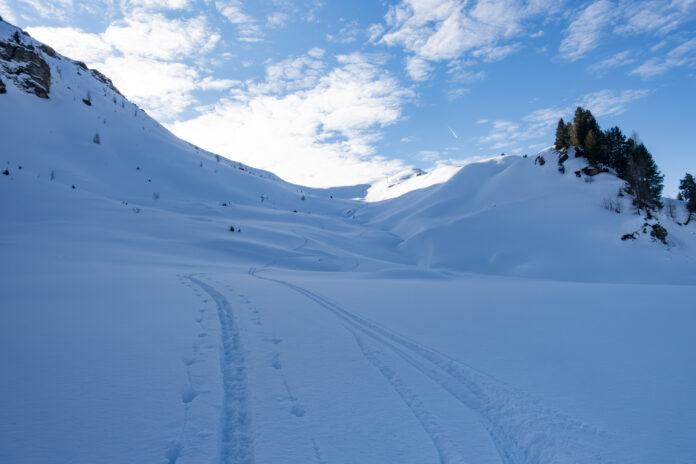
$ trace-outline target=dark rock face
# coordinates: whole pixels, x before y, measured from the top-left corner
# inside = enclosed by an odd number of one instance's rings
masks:
[[[582,172],[586,175],[590,177],[597,175],[601,173],[609,172],[610,171],[606,168],[602,167],[586,167],[582,169]]]
[[[110,89],[120,95],[123,96],[120,92],[114,85],[112,81],[107,77],[96,69],[91,69],[90,72],[95,78],[104,84]]]
[[[0,41],[0,71],[9,79],[16,83],[20,88],[41,98],[49,98],[50,87],[51,79],[50,68],[48,64],[44,59],[40,51],[30,44],[25,44],[20,41],[11,39],[7,41]]]
[[[6,93],[6,87],[3,81],[0,78],[0,94],[2,94]]]

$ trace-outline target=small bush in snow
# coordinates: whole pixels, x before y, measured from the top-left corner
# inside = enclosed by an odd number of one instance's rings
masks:
[[[160,198],[160,194],[158,192],[154,192],[156,193],[153,193],[153,198],[154,200],[158,200]]]
[[[612,211],[620,214],[622,209],[622,205],[621,201],[612,197],[609,197],[604,199],[604,203],[603,204],[604,208],[608,210],[608,211]]]
[[[96,133],[93,139],[93,143],[97,144],[98,146],[100,143],[100,137],[99,133]]]
[[[662,243],[667,245],[666,238],[668,234],[665,228],[659,224],[650,225],[652,229],[650,232],[651,237],[656,240],[658,240]]]
[[[53,169],[50,174],[50,181],[54,181],[55,179],[55,173]]]

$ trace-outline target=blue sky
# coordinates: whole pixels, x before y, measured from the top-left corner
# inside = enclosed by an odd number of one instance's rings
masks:
[[[666,194],[675,195],[678,181],[685,171],[696,172],[696,153],[691,139],[696,117],[696,0],[570,2],[543,0],[464,1],[460,0],[329,1],[307,0],[52,0],[0,0],[0,15],[72,58],[81,60],[110,76],[123,93],[178,135],[198,145],[254,166],[270,170],[291,181],[316,186],[358,183],[386,176],[412,166],[428,168],[499,154],[530,154],[552,143],[557,118],[571,116],[577,104],[589,107],[605,129],[616,124],[629,134],[635,132],[653,154],[666,176]]]

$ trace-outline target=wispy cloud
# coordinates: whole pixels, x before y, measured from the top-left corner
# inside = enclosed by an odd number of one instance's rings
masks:
[[[648,89],[628,90],[624,90],[619,92],[606,89],[601,91],[595,92],[585,95],[579,105],[590,109],[594,115],[599,117],[604,116],[609,116],[621,114],[626,111],[628,104],[646,97],[650,93]]]
[[[4,20],[13,23],[17,23],[16,17],[13,10],[9,5],[6,0],[0,0],[0,16],[2,16]]]
[[[529,2],[518,0],[495,1],[491,0],[481,0],[470,4],[464,0],[434,0],[426,2],[415,0],[403,0],[391,8],[385,18],[385,25],[373,25],[370,29],[370,40],[390,46],[401,46],[413,56],[407,60],[407,66],[414,68],[413,63],[420,63],[457,60],[467,56],[486,62],[497,61],[518,50],[519,45],[515,43],[505,43],[524,34],[527,27],[526,22],[531,18],[554,11],[559,3],[548,0],[540,0]],[[416,76],[423,77],[424,73],[415,73]],[[408,69],[413,78],[414,73]]]
[[[605,59],[588,66],[588,70],[597,74],[603,74],[610,69],[626,66],[636,61],[633,57],[631,51],[627,50],[618,53]]]
[[[356,41],[360,32],[359,24],[356,19],[348,22],[341,28],[337,34],[327,34],[327,39],[331,42],[337,42],[341,43],[346,44],[352,43]]]
[[[560,45],[560,56],[570,61],[574,61],[579,59],[599,45],[600,39],[613,19],[615,12],[615,7],[609,0],[599,0],[590,4],[580,11],[565,31],[565,36]]]
[[[215,3],[216,10],[231,23],[237,26],[240,41],[249,42],[257,42],[262,40],[263,31],[257,20],[245,13],[243,3],[239,0],[217,0]]]
[[[560,118],[570,119],[576,106],[582,106],[591,110],[594,115],[598,117],[618,115],[626,111],[629,104],[645,97],[649,94],[648,90],[630,90],[617,91],[607,89],[587,94],[580,98],[574,106],[544,108],[536,110],[524,116],[519,122],[502,120],[493,121],[492,126],[488,134],[478,138],[479,142],[485,144],[492,150],[517,148],[522,143],[538,139],[546,138],[544,146],[551,145],[553,131]],[[488,121],[479,119],[479,124]],[[531,144],[537,146],[540,144]]]
[[[429,62],[418,57],[414,56],[411,56],[406,58],[406,70],[409,76],[415,81],[423,81],[427,80],[431,71],[432,71],[432,67]]]
[[[641,65],[631,71],[631,74],[639,75],[644,78],[648,78],[656,76],[665,72],[671,68],[696,64],[696,37],[683,43],[671,50],[664,57],[654,57],[649,59]]]

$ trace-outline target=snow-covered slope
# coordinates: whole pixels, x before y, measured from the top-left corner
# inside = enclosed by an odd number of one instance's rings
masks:
[[[661,215],[651,221],[633,211],[630,197],[621,192],[624,182],[608,172],[589,177],[578,171],[586,166],[583,158],[572,158],[565,162],[566,175],[558,172],[558,154],[551,148],[537,155],[549,161],[541,165],[534,158],[504,157],[465,166],[446,183],[421,191],[414,191],[395,199],[370,206],[361,211],[361,217],[370,225],[384,228],[404,239],[398,249],[423,267],[576,281],[696,283],[696,260],[693,228],[678,225],[674,219]],[[667,245],[660,245],[650,235],[651,225],[659,222],[668,230]],[[636,240],[622,241],[622,235],[637,232]]]
[[[0,462],[45,463],[282,463],[421,463],[692,462],[696,456],[696,378],[691,367],[696,346],[693,332],[695,222],[685,227],[660,214],[656,219],[668,229],[668,246],[652,240],[642,218],[631,213],[629,197],[615,198],[621,183],[609,174],[575,177],[583,159],[567,160],[565,176],[558,173],[554,151],[547,150],[543,167],[532,158],[506,157],[426,174],[408,173],[375,185],[319,190],[290,184],[269,173],[215,156],[178,139],[119,94],[107,78],[55,52],[0,21],[0,77],[6,90],[0,97],[0,197],[3,201],[0,235]],[[622,241],[620,236],[638,230],[636,241]]]

